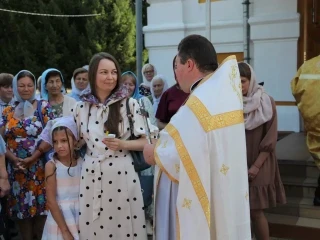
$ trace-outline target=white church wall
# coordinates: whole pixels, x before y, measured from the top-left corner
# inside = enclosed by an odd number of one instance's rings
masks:
[[[291,95],[290,82],[297,70],[297,42],[299,35],[299,16],[297,12],[297,0],[251,0],[249,21],[251,28],[251,62],[256,72],[258,79],[265,82],[266,91],[277,101],[295,101]],[[170,85],[174,84],[172,65],[172,60],[177,52],[177,46],[182,38],[191,34],[200,34],[206,36],[205,21],[205,4],[199,4],[197,0],[149,0],[151,5],[148,9],[148,25],[144,27],[145,43],[149,53],[149,62],[155,65],[159,73],[166,75]],[[242,0],[225,0],[212,3],[211,39],[218,53],[243,52],[243,9]],[[299,114],[296,106],[277,106],[278,113],[279,131],[299,131]]]

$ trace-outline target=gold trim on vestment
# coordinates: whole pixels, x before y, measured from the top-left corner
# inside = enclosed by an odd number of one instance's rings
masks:
[[[299,79],[300,80],[320,80],[320,74],[302,74],[304,73],[300,74]]]
[[[177,208],[176,209],[176,240],[180,240],[180,225],[179,216]]]
[[[210,113],[202,102],[195,96],[191,96],[185,105],[189,107],[200,123],[203,129],[207,132],[234,125],[239,124],[244,122],[243,111],[244,110],[237,110],[214,115],[211,115]]]
[[[162,163],[158,155],[157,150],[157,149],[160,145],[160,138],[157,142],[154,153],[155,160],[156,164],[161,170],[161,171],[165,173],[171,181],[175,183],[179,183],[179,181],[172,176],[166,169]]]
[[[153,200],[154,202],[154,206],[156,203],[157,195],[159,183],[162,172],[161,169],[159,169],[157,178],[156,179],[155,187],[154,192],[154,196]],[[155,230],[156,222],[156,217],[155,219],[156,213],[156,207],[154,207],[153,210],[153,220],[154,224],[153,225],[153,231],[155,236],[155,234],[156,228]]]
[[[165,128],[168,133],[172,138],[174,140],[177,151],[180,157],[182,163],[192,184],[192,185],[200,203],[206,218],[208,226],[210,227],[210,205],[208,197],[202,183],[198,173],[188,152],[184,144],[178,131],[173,125],[169,123]]]
[[[225,63],[226,62],[230,60],[234,60],[233,59],[237,60],[235,55],[231,55],[229,56],[223,60],[221,64],[220,63],[219,67]]]

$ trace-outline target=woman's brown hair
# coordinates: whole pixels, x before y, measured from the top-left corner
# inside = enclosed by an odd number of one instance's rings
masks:
[[[243,62],[239,62],[238,65],[241,78],[242,77],[244,77],[247,78],[250,82],[251,78],[251,72],[250,68],[247,64]]]
[[[117,82],[115,87],[111,92],[109,96],[109,97],[114,93],[119,90],[120,86],[121,86],[120,82],[121,78],[121,71],[119,63],[117,61],[111,54],[103,52],[102,52],[95,54],[90,61],[88,75],[88,77],[91,89],[91,93],[97,98],[96,91],[96,78],[99,64],[102,59],[107,59],[111,61],[115,64],[117,71]],[[117,101],[109,106],[109,113],[107,121],[104,124],[105,130],[106,130],[113,134],[116,134],[117,137],[120,137],[119,128],[119,123],[120,123],[122,119],[120,113],[120,105],[121,105],[120,101]],[[91,110],[91,105],[90,108]]]

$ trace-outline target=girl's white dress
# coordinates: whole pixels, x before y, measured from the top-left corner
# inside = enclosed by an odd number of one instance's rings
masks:
[[[68,227],[75,240],[79,240],[79,202],[80,180],[81,174],[82,160],[78,159],[76,166],[70,168],[68,173],[68,167],[63,164],[58,160],[54,159],[49,161],[53,162],[56,166],[57,193],[56,198],[59,206],[64,217]],[[62,234],[58,226],[50,212],[49,211],[43,233],[42,240],[63,240]]]

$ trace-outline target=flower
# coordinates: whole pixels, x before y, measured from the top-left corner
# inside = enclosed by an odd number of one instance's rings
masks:
[[[24,173],[20,172],[17,172],[15,176],[15,180],[21,185],[23,185],[26,181],[26,179]]]
[[[31,191],[27,192],[26,191],[24,202],[25,204],[29,204],[29,206],[32,206],[33,204],[33,200],[35,200],[35,196],[31,195],[34,193]]]
[[[44,123],[47,123],[50,119],[46,116],[45,115],[43,119]]]
[[[36,136],[37,135],[37,131],[38,129],[33,125],[28,126],[26,128],[28,136],[29,135]]]
[[[19,121],[16,119],[12,117],[12,119],[11,117],[8,123],[8,127],[9,129],[12,128],[16,127]]]
[[[39,195],[37,198],[38,204],[44,204],[45,202],[45,198],[43,194]]]
[[[37,208],[33,206],[33,208],[32,206],[29,210],[30,215],[33,216],[36,214],[37,210]]]
[[[41,128],[42,127],[42,123],[39,121],[35,121],[34,124],[36,127]]]
[[[17,153],[18,157],[22,159],[25,159],[27,157],[27,153],[25,149],[19,149],[19,151]]]
[[[13,150],[17,149],[18,145],[18,143],[14,140],[16,139],[11,139],[11,138],[7,140],[8,146],[9,149],[13,149]]]
[[[27,135],[24,129],[22,128],[17,128],[19,127],[13,129],[13,134],[14,132],[15,136],[19,136],[20,137],[25,138]]]
[[[19,194],[20,190],[20,184],[16,181],[14,181],[12,185],[12,190],[14,195],[17,196]]]
[[[22,212],[18,212],[17,216],[19,219],[23,219],[23,215]]]
[[[28,150],[29,150],[30,153],[33,153],[35,150],[37,145],[35,142],[33,145],[29,146]]]
[[[27,126],[31,125],[31,119],[29,118],[24,121],[25,126]]]
[[[37,191],[36,190],[36,186],[34,181],[28,181],[28,190],[29,190],[33,192]]]
[[[9,107],[4,108],[3,113],[3,115],[7,115],[8,113],[12,111],[12,106],[7,106]]]
[[[28,140],[28,138],[24,141],[23,141],[22,145],[24,149],[30,148],[29,147],[34,145],[35,143],[35,141],[34,140],[30,140],[30,137]]]
[[[38,167],[35,174],[36,178],[40,181],[44,180],[45,176],[45,173],[43,168],[39,167]]]

